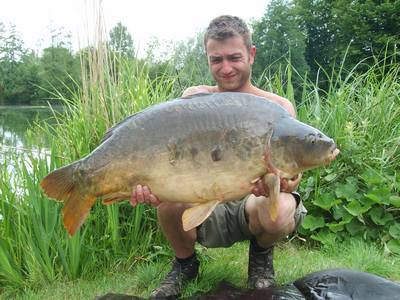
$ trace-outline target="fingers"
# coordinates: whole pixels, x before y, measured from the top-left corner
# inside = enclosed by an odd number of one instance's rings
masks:
[[[144,203],[145,199],[144,198],[144,194],[143,187],[141,185],[137,185],[136,190],[136,194],[137,202],[141,204]]]
[[[266,186],[264,185],[263,180],[259,179],[258,181],[254,183],[254,186],[251,191],[252,193],[253,194],[258,197],[261,196],[266,196],[268,194],[268,190]]]
[[[302,176],[301,172],[300,174],[299,174],[288,180],[289,179],[282,178],[281,181],[281,191],[287,192],[290,193],[296,190],[298,187],[300,183]]]
[[[281,178],[280,183],[280,190],[286,192],[288,188],[289,184],[288,180],[285,178]]]
[[[146,203],[144,204],[149,204],[155,207],[159,205],[161,203],[159,199],[153,194],[152,193],[149,187],[145,186],[143,186],[139,184],[134,188],[133,188],[131,197],[130,202],[130,203],[133,207],[137,205],[137,204],[141,204]]]
[[[161,202],[155,195],[151,194],[150,195],[150,203],[153,207],[157,207]]]
[[[138,202],[137,203],[136,189],[134,188],[133,187],[131,195],[130,204],[134,207],[136,206]]]
[[[296,190],[301,180],[302,175],[301,173],[290,179],[284,178],[280,178],[280,191],[290,193]],[[254,195],[258,197],[261,196],[268,196],[269,193],[268,186],[264,184],[264,180],[260,179],[255,182],[253,187],[251,191]]]

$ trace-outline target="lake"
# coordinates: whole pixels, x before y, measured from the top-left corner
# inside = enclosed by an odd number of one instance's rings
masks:
[[[51,122],[53,115],[49,107],[45,106],[0,106],[0,143],[1,151],[5,151],[8,149],[22,149],[29,146],[30,144],[24,135],[31,126],[35,126],[35,122],[47,121]],[[58,106],[54,108],[58,110],[62,107]]]
[[[48,144],[45,138],[39,136],[35,139],[31,138],[27,138],[27,132],[30,128],[34,128],[38,122],[54,122],[53,114],[50,108],[45,106],[0,106],[0,166],[2,174],[8,173],[10,175],[9,184],[12,190],[19,193],[18,183],[22,179],[17,176],[16,167],[24,164],[29,173],[31,169],[30,157],[33,157],[47,160],[50,154],[46,147]],[[61,106],[55,107],[55,109],[60,110]],[[3,193],[0,189],[0,195]]]

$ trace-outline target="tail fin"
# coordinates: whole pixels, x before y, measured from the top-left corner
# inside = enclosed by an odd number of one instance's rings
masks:
[[[67,199],[74,188],[74,182],[73,178],[74,164],[71,164],[56,170],[47,175],[40,183],[40,185],[44,191],[47,196],[54,199],[58,201],[63,201]]]
[[[83,195],[77,191],[74,190],[71,194],[69,198],[66,202],[62,210],[63,214],[64,225],[70,236],[74,235],[77,229],[79,229],[86,219],[92,206],[93,206],[96,200],[96,196],[87,195]]]
[[[80,185],[76,184],[73,176],[75,164],[71,164],[54,171],[49,174],[42,180],[40,184],[45,194],[49,197],[59,201],[65,201],[65,204],[63,208],[63,213],[64,225],[69,234],[72,236],[85,220],[97,197],[88,194],[81,189]]]

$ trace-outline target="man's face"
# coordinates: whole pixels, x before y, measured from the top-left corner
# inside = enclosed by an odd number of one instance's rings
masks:
[[[256,49],[253,47],[248,51],[243,41],[242,37],[232,37],[221,41],[210,39],[207,42],[206,48],[209,66],[212,75],[221,91],[239,91],[246,85],[250,83],[251,67],[254,61],[255,53]]]

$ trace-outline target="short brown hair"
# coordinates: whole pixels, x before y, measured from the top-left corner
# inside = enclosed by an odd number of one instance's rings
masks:
[[[249,30],[245,22],[241,19],[239,17],[227,15],[222,15],[212,20],[206,30],[204,37],[204,45],[206,49],[208,39],[214,39],[220,41],[233,37],[237,36],[241,36],[247,49],[250,51],[252,44],[251,35]]]

